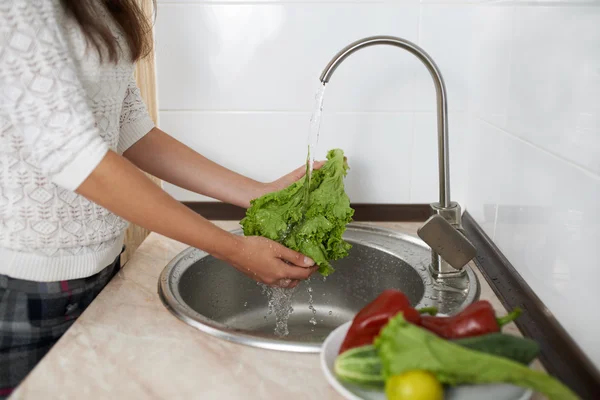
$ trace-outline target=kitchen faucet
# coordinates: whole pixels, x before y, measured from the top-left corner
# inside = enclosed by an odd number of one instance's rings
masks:
[[[389,45],[401,48],[410,52],[423,62],[432,76],[436,90],[437,104],[438,152],[439,184],[439,201],[430,204],[433,216],[426,222],[420,230],[419,235],[432,249],[432,260],[430,268],[432,274],[436,279],[461,277],[464,272],[464,266],[475,256],[475,248],[462,233],[461,214],[461,208],[459,204],[450,200],[449,167],[447,95],[445,84],[440,71],[434,61],[422,48],[411,42],[401,38],[390,36],[373,36],[356,41],[347,46],[335,55],[323,71],[320,77],[321,82],[325,85],[330,79],[337,67],[349,56],[360,49],[376,45]]]

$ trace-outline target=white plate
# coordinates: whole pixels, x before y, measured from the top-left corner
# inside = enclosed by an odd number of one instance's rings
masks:
[[[386,400],[383,392],[379,391],[362,389],[354,385],[339,381],[336,377],[334,371],[334,362],[338,354],[341,345],[351,324],[351,320],[331,332],[324,342],[320,356],[321,362],[321,367],[328,381],[335,390],[347,399],[352,400]],[[451,388],[445,391],[445,400],[479,400],[483,399],[506,400],[526,400],[531,397],[532,391],[516,386],[505,384],[491,384],[487,385],[462,385],[458,387]]]

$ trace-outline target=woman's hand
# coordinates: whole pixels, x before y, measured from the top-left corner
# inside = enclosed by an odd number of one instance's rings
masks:
[[[306,165],[302,165],[302,166],[278,179],[270,183],[265,184],[265,194],[276,191],[282,190],[304,177],[306,173]],[[315,161],[313,166],[313,170],[316,170],[320,168],[324,165],[325,161]]]
[[[225,256],[224,260],[255,281],[261,282],[271,286],[294,287],[302,280],[306,279],[318,269],[313,260],[280,244],[265,238],[256,236],[240,237],[236,251]]]

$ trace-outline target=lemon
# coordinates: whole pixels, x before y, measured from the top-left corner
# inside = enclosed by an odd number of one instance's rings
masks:
[[[393,376],[386,381],[385,393],[388,400],[443,400],[443,388],[441,384],[434,375],[426,371],[416,370]]]

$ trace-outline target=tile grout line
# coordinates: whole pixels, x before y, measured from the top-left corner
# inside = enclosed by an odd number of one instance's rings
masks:
[[[416,117],[415,113],[411,113],[412,125],[411,141],[410,164],[410,171],[408,179],[409,191],[409,202],[412,202],[414,197],[413,186],[413,177],[415,170],[414,162],[415,160],[414,156],[416,148]]]
[[[467,84],[467,94],[464,115],[466,122],[465,132],[463,134],[466,153],[465,157],[466,159],[464,171],[462,178],[464,182],[463,191],[465,206],[465,210],[468,205],[466,203],[470,193],[469,188],[471,185],[470,181],[471,181],[469,172],[472,161],[473,139],[474,126],[473,121],[474,117],[473,106],[473,100],[472,89],[474,84],[473,80],[469,80]],[[476,37],[474,34],[469,42],[470,50],[468,63],[467,67],[469,76],[475,76],[472,72],[474,69],[476,49]],[[476,25],[474,19],[478,4],[472,4],[469,8],[469,12],[472,13],[471,17],[471,29],[475,29]],[[449,130],[451,128],[450,124],[448,128]]]
[[[417,128],[417,119],[415,110],[410,110],[412,129],[411,134],[411,151],[409,155],[410,157],[410,171],[408,179],[409,190],[408,197],[411,203],[415,197],[415,193],[413,185],[414,181],[413,176],[415,172],[415,156],[417,140],[416,134]],[[416,43],[420,46],[421,44],[421,31],[422,21],[423,5],[419,3],[417,21]],[[415,105],[417,94],[417,75],[416,70],[412,72],[413,78],[412,92],[413,94],[413,106]]]
[[[521,7],[551,7],[555,8],[568,7],[598,7],[599,5],[596,1],[588,0],[576,0],[571,2],[563,1],[537,0],[538,1],[526,0],[522,1],[516,0],[480,0],[468,1],[468,0],[448,2],[443,0],[427,1],[422,0],[421,4],[432,5],[446,5],[451,6],[455,5],[460,6],[468,5],[479,6],[505,6],[510,7],[514,6]]]
[[[494,241],[496,240],[496,234],[497,230],[498,220],[499,208],[497,203],[495,206],[494,221],[493,230],[491,239]]]
[[[266,0],[262,1],[256,0],[251,1],[235,0],[230,1],[222,0],[199,0],[195,1],[158,1],[157,6],[164,6],[172,5],[181,6],[232,5],[246,5],[250,6],[265,5],[310,4],[336,5],[355,4],[390,4],[389,0],[377,0],[373,1],[363,0],[287,0]],[[555,8],[568,7],[599,7],[598,3],[593,1],[574,1],[569,3],[565,2],[545,1],[534,1],[528,0],[524,1],[506,0],[487,1],[477,0],[471,1],[467,0],[451,2],[437,0],[435,1],[423,1],[418,4],[423,5],[437,5],[462,6],[466,5],[481,6],[486,6],[490,5],[495,6],[542,7],[551,7]],[[407,1],[406,5],[410,5]]]
[[[512,78],[512,65],[514,49],[514,42],[516,34],[516,27],[517,23],[516,18],[516,7],[512,6],[511,15],[510,43],[508,58],[508,81],[507,86],[505,89],[505,93],[507,101],[504,115],[508,118],[510,103],[511,102],[507,100],[510,98],[510,90]],[[504,122],[507,123],[506,119]]]
[[[568,7],[598,7],[598,3],[594,1],[588,0],[577,1],[577,0],[569,2],[565,1],[555,1],[541,0],[535,1],[527,0],[523,1],[513,0],[498,0],[487,4],[494,5],[501,5],[521,7],[551,7],[555,8]],[[478,3],[481,4],[486,4],[484,3]]]
[[[307,110],[305,111],[299,110],[221,110],[191,109],[160,109],[159,112],[162,113],[207,114],[312,114]],[[328,111],[324,110],[323,114],[349,115],[362,114],[432,114],[436,115],[436,110],[432,109],[433,110],[372,110],[362,111],[358,110],[342,111]],[[466,114],[467,110],[458,109],[456,110],[449,110],[449,114]]]
[[[489,126],[516,140],[528,145],[546,154],[575,168],[584,173],[591,178],[600,182],[600,175],[593,171],[583,166],[565,158],[554,152],[546,149],[532,142],[510,132],[502,128],[497,126],[490,122],[478,116],[477,119]]]
[[[184,1],[157,2],[157,6],[168,6],[172,5],[177,6],[201,6],[224,5],[241,6],[239,5],[254,6],[268,5],[309,4],[339,5],[348,4],[387,4],[387,0],[378,0],[374,1],[362,0],[346,0],[342,1],[328,0],[292,0],[288,1],[274,0],[257,1],[257,0],[252,1],[234,0],[230,1],[218,0],[214,1],[209,0],[205,1],[192,1],[188,2]]]

